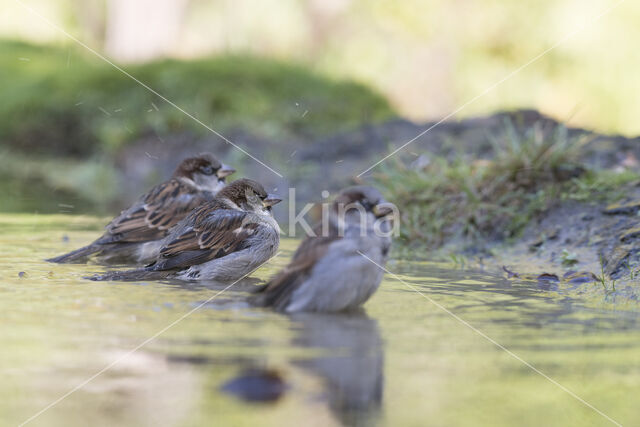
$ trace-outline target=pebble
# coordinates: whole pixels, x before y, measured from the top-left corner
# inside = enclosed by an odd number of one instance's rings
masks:
[[[279,399],[289,387],[278,372],[272,370],[252,369],[248,369],[236,377],[231,379],[221,386],[221,390],[244,400],[252,402],[273,402]]]

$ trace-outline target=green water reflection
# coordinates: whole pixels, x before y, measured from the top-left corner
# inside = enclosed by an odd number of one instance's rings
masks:
[[[101,266],[51,265],[40,260],[81,245],[95,237],[104,221],[92,217],[1,215],[0,220],[0,425],[19,424],[117,359],[118,363],[32,421],[32,426],[91,426],[302,425],[522,425],[526,426],[611,425],[609,421],[388,275],[379,290],[361,313],[349,315],[305,315],[290,317],[248,307],[242,302],[246,285],[230,289],[127,357],[126,353],[219,291],[214,286],[171,283],[108,283],[83,281],[82,276],[104,270]],[[599,300],[598,290],[582,289],[539,290],[535,284],[514,282],[486,274],[465,272],[432,263],[390,262],[390,270],[623,425],[640,425],[640,325],[634,303],[626,303],[623,310]],[[250,367],[278,372],[289,386],[280,399],[270,403],[249,403],[222,391],[220,386]],[[256,274],[264,279],[285,264],[297,242],[285,238],[280,255]]]

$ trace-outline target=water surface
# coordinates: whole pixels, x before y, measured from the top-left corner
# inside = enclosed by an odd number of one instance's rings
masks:
[[[87,243],[97,236],[104,220],[77,216],[1,215],[0,222],[0,425],[18,425],[109,365],[113,366],[31,421],[30,425],[55,426],[87,426],[306,425],[525,426],[608,425],[612,423],[390,275],[362,312],[348,315],[313,315],[285,316],[243,304],[248,284],[233,287],[186,317],[187,313],[221,290],[207,284],[90,282],[81,277],[105,269],[96,265],[52,265],[41,260]],[[387,267],[401,278],[610,417],[625,425],[640,425],[640,326],[636,303],[612,304],[593,283],[549,292],[532,283],[514,281],[486,273],[462,271],[445,264],[393,261]],[[297,242],[285,239],[280,255],[254,275],[266,279],[286,262]],[[259,396],[247,396],[245,388],[257,389]],[[151,341],[145,340],[174,323],[171,327]],[[142,343],[146,344],[132,354],[128,353]]]

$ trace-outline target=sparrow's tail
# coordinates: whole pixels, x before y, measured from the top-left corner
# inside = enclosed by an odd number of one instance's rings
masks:
[[[148,267],[146,268],[121,271],[114,271],[99,275],[90,276],[84,278],[95,281],[129,281],[152,280],[159,280],[168,278],[172,275],[173,271],[154,270]]]
[[[46,261],[56,263],[82,263],[87,261],[88,257],[102,249],[102,245],[95,244],[91,244],[57,257],[46,259]]]
[[[278,311],[285,311],[291,301],[293,292],[298,288],[305,279],[306,276],[299,274],[294,274],[295,272],[285,269],[272,278],[266,285],[255,289],[252,295],[249,296],[248,300],[251,305],[262,307],[272,307]]]

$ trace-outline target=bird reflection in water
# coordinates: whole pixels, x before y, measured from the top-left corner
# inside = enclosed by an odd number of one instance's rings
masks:
[[[297,333],[292,344],[319,351],[319,356],[309,359],[296,360],[295,364],[321,377],[326,385],[326,396],[330,409],[344,425],[370,425],[379,416],[382,402],[384,377],[383,373],[384,359],[384,351],[377,321],[368,317],[362,310],[354,313],[332,314],[316,314],[308,313],[292,315],[293,328]]]

